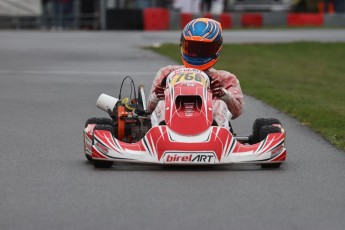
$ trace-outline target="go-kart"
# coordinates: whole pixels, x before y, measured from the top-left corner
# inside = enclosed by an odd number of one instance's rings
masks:
[[[156,125],[151,122],[151,116],[147,111],[143,85],[139,86],[138,97],[121,99],[121,91],[118,99],[104,94],[100,96],[97,102],[97,106],[109,114],[110,118],[91,118],[86,121],[84,132],[84,152],[87,159],[93,162],[94,166],[98,168],[104,168],[111,167],[114,162],[127,162],[151,164],[178,165],[193,165],[254,164],[259,164],[263,168],[279,168],[282,162],[286,161],[285,132],[279,120],[272,118],[259,118],[254,121],[252,134],[248,136],[237,136],[229,128],[219,127],[213,118],[212,103],[212,93],[210,89],[210,79],[207,74],[199,70],[188,68],[173,71],[162,83],[166,88],[164,95],[165,105],[165,120]]]

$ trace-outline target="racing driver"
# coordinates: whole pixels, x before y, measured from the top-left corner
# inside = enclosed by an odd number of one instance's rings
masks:
[[[204,18],[199,18],[191,21],[184,28],[181,35],[181,56],[183,65],[169,65],[160,69],[155,77],[149,98],[147,104],[148,111],[153,114],[151,115],[152,125],[156,125],[164,120],[165,104],[164,99],[164,92],[165,88],[161,85],[162,81],[172,72],[178,69],[185,68],[194,68],[203,71],[212,79],[210,86],[213,96],[213,116],[218,126],[229,128],[230,122],[230,118],[235,119],[242,113],[244,104],[242,91],[238,80],[235,75],[229,72],[212,68],[219,58],[221,52],[223,40],[222,33],[222,29],[220,23],[212,19]]]

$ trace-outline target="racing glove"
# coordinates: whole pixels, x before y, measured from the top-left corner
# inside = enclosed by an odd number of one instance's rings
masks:
[[[155,87],[153,91],[156,95],[159,100],[164,100],[164,92],[165,88],[160,86],[155,86]]]
[[[224,96],[225,94],[225,93],[221,84],[219,80],[213,80],[211,83],[210,88],[212,92],[213,97],[217,97],[220,98]]]

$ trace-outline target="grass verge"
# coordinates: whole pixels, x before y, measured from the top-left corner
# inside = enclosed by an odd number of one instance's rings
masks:
[[[333,144],[341,149],[345,150],[345,43],[295,42],[297,43],[271,44],[224,44],[221,57],[215,67],[217,69],[225,69],[235,74],[240,80],[242,89],[245,94],[253,96],[282,111],[294,117],[304,124],[317,131]],[[158,53],[167,56],[180,63],[180,49],[178,45],[174,44],[165,44],[157,48],[148,48]]]

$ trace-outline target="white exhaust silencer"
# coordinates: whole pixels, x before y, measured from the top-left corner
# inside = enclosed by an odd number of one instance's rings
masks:
[[[108,109],[110,109],[112,112],[116,104],[119,100],[118,99],[105,94],[101,94],[98,99],[96,104],[98,108],[99,108],[104,111],[108,113]]]

